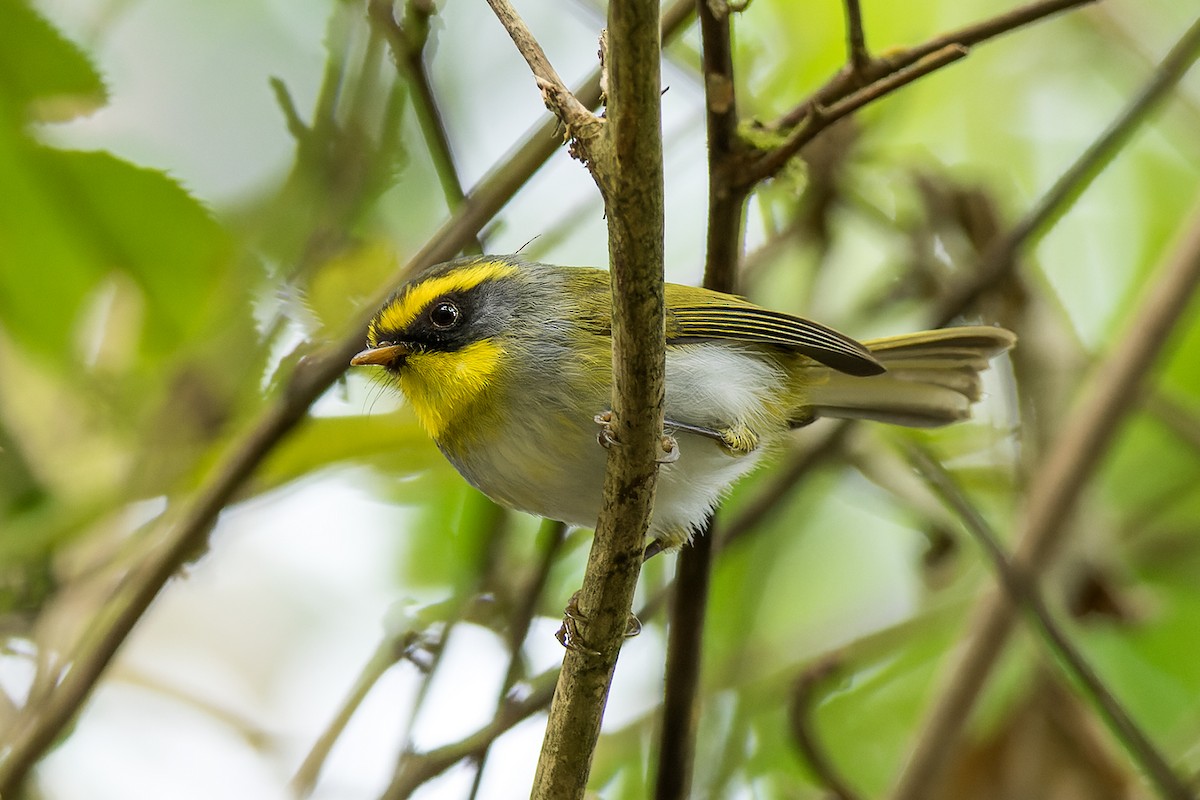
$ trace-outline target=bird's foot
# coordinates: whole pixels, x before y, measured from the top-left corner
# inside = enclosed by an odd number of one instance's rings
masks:
[[[740,423],[724,428],[712,428],[674,421],[669,419],[665,421],[666,427],[673,430],[686,432],[712,439],[720,445],[726,452],[735,457],[747,456],[759,447],[759,436],[749,427]]]
[[[555,635],[560,644],[566,649],[587,655],[598,656],[603,655],[588,645],[581,635],[579,628],[579,622],[586,622],[588,618],[578,607],[578,602],[580,591],[576,591],[569,600],[564,610],[563,622]],[[642,631],[642,624],[635,615],[630,614],[627,620],[624,634],[626,638],[637,636]]]
[[[621,444],[614,429],[615,416],[611,410],[607,410],[596,415],[593,419],[600,428],[597,437],[599,444],[607,449]],[[659,451],[655,461],[660,464],[669,464],[678,460],[680,453],[678,444],[674,437],[664,431],[659,441]]]
[[[614,446],[619,446],[620,442],[614,429],[615,414],[610,410],[606,410],[596,415],[594,418],[595,423],[600,427],[597,437],[598,443],[603,447],[608,449]]]
[[[756,450],[759,445],[759,436],[751,429],[743,424],[719,430],[720,438],[719,443],[727,452],[736,457],[748,455]]]

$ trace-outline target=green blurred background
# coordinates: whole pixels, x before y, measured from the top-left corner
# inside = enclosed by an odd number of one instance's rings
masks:
[[[472,188],[547,116],[525,65],[483,2],[397,4],[405,42],[357,2],[0,0],[0,637],[0,732],[11,727],[109,611],[111,596],[160,542],[164,527],[277,397],[300,356],[352,331],[361,314]],[[399,399],[358,373],[333,385],[222,513],[209,541],[150,608],[76,723],[33,774],[31,798],[288,798],[288,781],[378,647],[414,632],[435,651],[433,672],[419,651],[382,675],[332,750],[313,797],[379,797],[405,748],[424,751],[468,735],[492,718],[499,698],[561,659],[552,631],[581,574],[589,537],[496,511],[445,464]],[[695,797],[822,797],[796,749],[786,712],[798,674],[835,652],[841,667],[812,697],[813,721],[834,762],[867,797],[890,786],[963,637],[974,601],[995,580],[983,557],[898,455],[897,444],[915,440],[937,452],[999,532],[1012,533],[1032,471],[1195,207],[1200,169],[1200,80],[1193,74],[969,318],[1016,328],[1022,347],[992,370],[974,423],[923,435],[864,426],[718,556],[710,605]],[[742,290],[754,298],[867,337],[924,326],[942,291],[976,264],[982,236],[1017,221],[1143,85],[1157,61],[1200,12],[1195,2],[1111,0],[1002,37],[835,127],[751,199]],[[1075,641],[1183,775],[1200,766],[1200,332],[1191,312],[1086,493],[1046,587]],[[962,798],[1034,776],[1045,798],[1148,796],[1135,769],[1033,636],[1023,634],[1010,646],[952,769]],[[758,0],[735,19],[739,106],[745,119],[772,120],[825,81],[845,61],[841,4]],[[564,263],[603,265],[607,251],[602,205],[584,169],[560,149],[479,234],[484,250]],[[664,80],[668,279],[698,283],[703,267],[706,186],[703,99],[694,24],[668,46]],[[660,614],[623,650],[592,785],[606,797],[647,797],[665,642]],[[604,10],[586,1],[529,0],[518,7],[569,84],[592,69]],[[994,2],[864,3],[868,43],[875,51],[915,43],[998,12]],[[545,719],[535,715],[498,741],[483,766],[479,798],[526,794]],[[736,489],[721,517],[728,528],[779,478],[767,469]],[[467,797],[476,770],[462,763],[418,792],[418,797]],[[660,593],[673,573],[673,556],[651,562],[642,580],[643,600]],[[513,621],[533,585],[533,619],[511,671]],[[828,432],[797,436],[798,454]]]

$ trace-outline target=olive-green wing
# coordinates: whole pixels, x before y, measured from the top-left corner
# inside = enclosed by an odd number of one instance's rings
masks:
[[[668,343],[684,343],[692,341],[727,340],[773,345],[798,352],[834,369],[851,375],[864,376],[883,373],[885,369],[866,347],[853,339],[816,322],[747,304],[737,304],[737,299],[730,297],[730,304],[670,305],[667,311],[666,335]]]

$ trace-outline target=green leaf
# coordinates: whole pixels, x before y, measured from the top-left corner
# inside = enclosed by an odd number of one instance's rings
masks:
[[[345,417],[319,417],[310,419],[274,451],[259,473],[258,490],[269,490],[293,480],[307,476],[320,469],[350,462],[366,463],[385,469],[398,485],[404,480],[443,463],[441,456],[413,419],[399,419],[397,414]]]
[[[227,315],[232,297],[228,292],[233,256],[231,240],[206,210],[173,181],[158,171],[136,167],[106,153],[63,152],[31,145],[0,130],[0,186],[6,187],[7,201],[0,205],[0,318],[13,337],[33,351],[52,356],[69,366],[75,360],[64,357],[78,339],[87,300],[103,279],[117,273],[128,276],[142,293],[144,316],[137,342],[143,356],[165,357]]]
[[[64,121],[93,111],[106,102],[107,92],[103,82],[86,55],[22,0],[0,0],[0,94],[0,121],[20,123],[29,118],[42,121]]]

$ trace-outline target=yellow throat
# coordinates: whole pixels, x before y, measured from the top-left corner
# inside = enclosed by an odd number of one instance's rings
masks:
[[[489,389],[495,389],[496,376],[505,353],[504,348],[492,340],[482,340],[468,345],[457,351],[416,353],[410,355],[399,377],[400,387],[410,402],[422,426],[435,441],[439,441],[450,428],[466,421],[483,423],[483,415],[478,412],[477,405]]]

